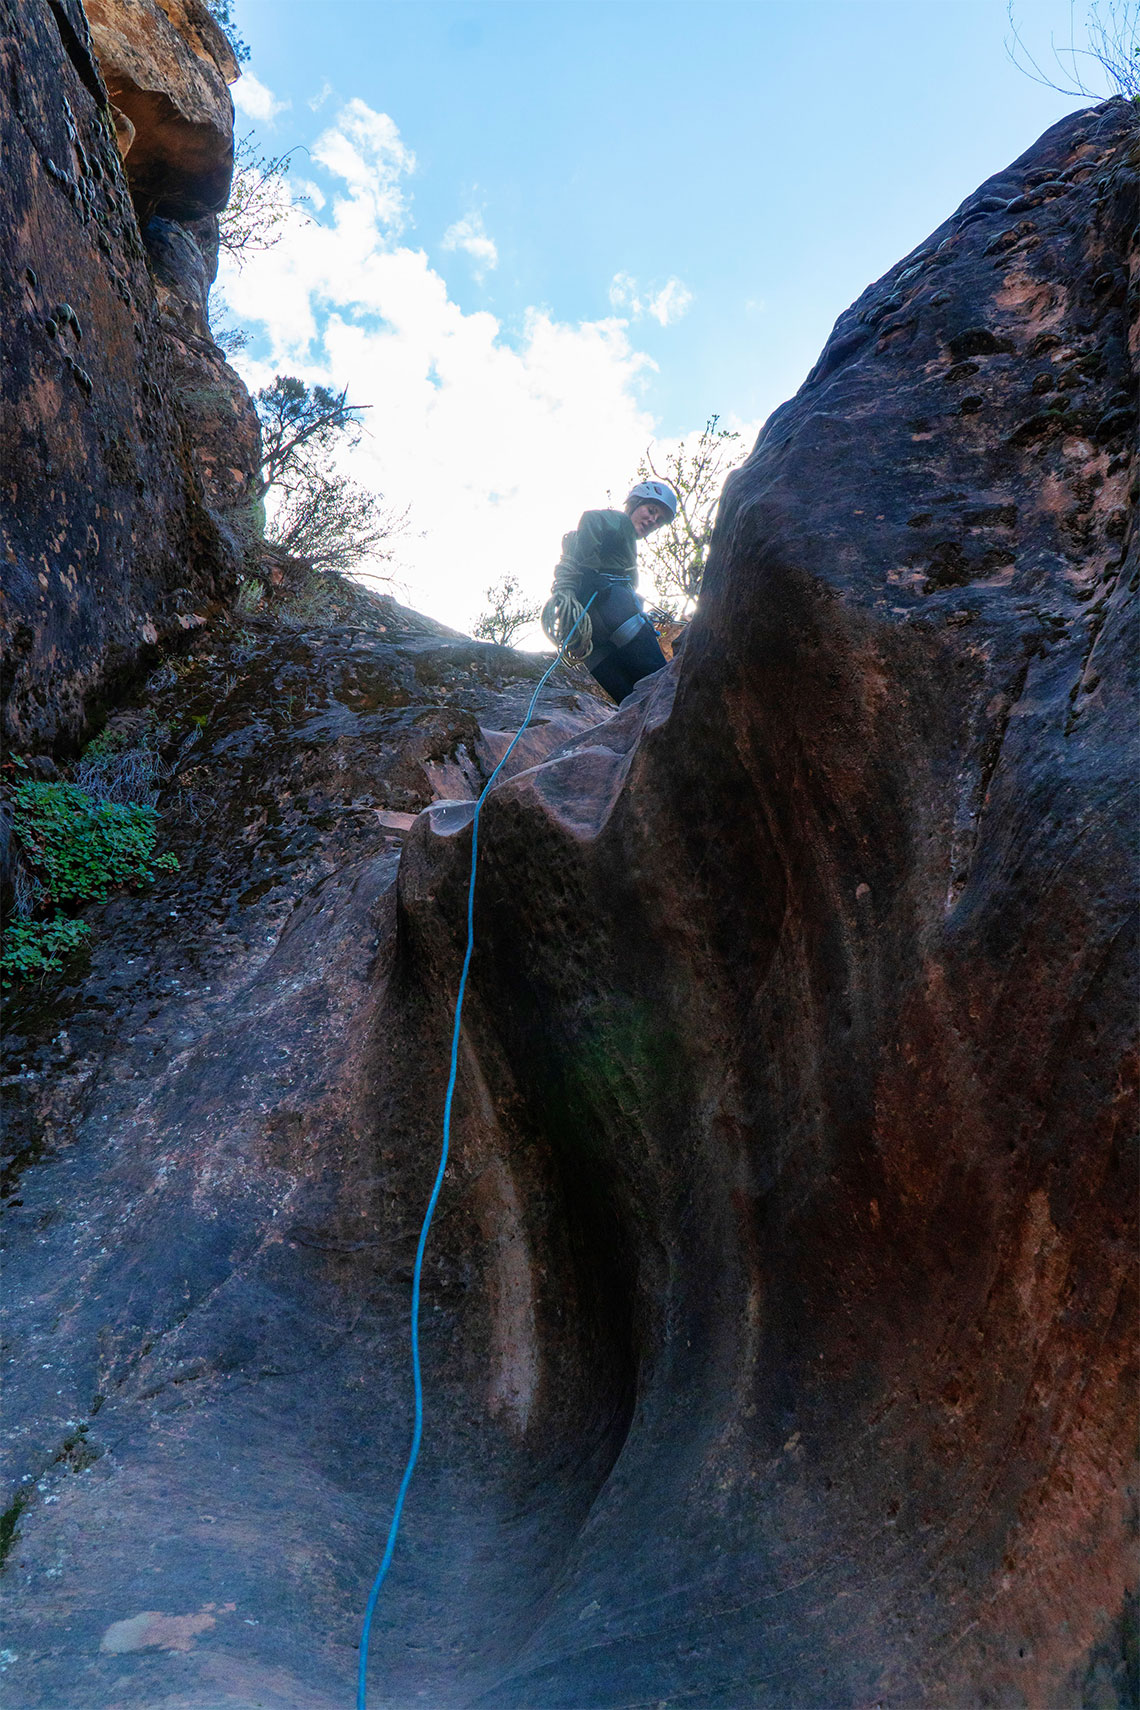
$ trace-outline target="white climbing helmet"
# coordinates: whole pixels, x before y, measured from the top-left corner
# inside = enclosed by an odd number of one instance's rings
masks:
[[[635,484],[627,497],[627,505],[634,501],[650,501],[658,503],[668,511],[670,522],[676,516],[678,505],[677,497],[670,485],[655,479],[650,479]]]

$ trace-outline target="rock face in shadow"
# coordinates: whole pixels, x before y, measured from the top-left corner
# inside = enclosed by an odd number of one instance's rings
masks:
[[[250,393],[213,338],[208,319],[208,298],[218,267],[218,222],[214,215],[187,224],[153,217],[142,232],[154,283],[159,316],[165,336],[172,383],[188,448],[209,506],[227,529],[236,533],[239,546],[253,534],[251,519],[261,458],[261,425]]]
[[[488,799],[481,826],[476,948],[461,1048],[454,1149],[425,1268],[426,1447],[374,1633],[372,1704],[567,1710],[1122,1706],[1135,1703],[1135,918],[1130,881],[1135,799],[1135,300],[1136,114],[1115,101],[1063,121],[862,297],[726,491],[701,607],[679,656],[613,715],[560,687],[549,731]],[[206,728],[182,757],[166,810],[183,874],[101,911],[91,973],[49,1016],[28,1018],[14,1070],[23,1152],[9,1273],[17,1512],[10,1567],[12,1710],[31,1704],[330,1707],[350,1699],[360,1614],[381,1551],[411,1424],[405,1323],[415,1242],[435,1163],[466,902],[472,796],[520,716],[535,674],[496,650],[400,631],[197,641],[191,674],[147,699]]]
[[[429,803],[477,793],[521,720],[545,662],[453,635],[388,600],[359,599],[357,620],[307,632],[261,624],[194,637],[187,655],[161,668],[111,726],[121,740],[147,733],[164,766],[163,845],[179,855],[180,873],[91,912],[92,963],[46,1010],[8,1005],[4,1190],[6,1227],[5,1512],[16,1533],[5,1573],[15,1620],[6,1635],[5,1706],[155,1704],[173,1693],[199,1705],[339,1705],[354,1674],[360,1590],[373,1573],[377,1531],[406,1447],[409,1273],[432,1160],[418,1133],[439,1092],[440,1041],[387,996],[396,961],[395,878],[403,838]],[[452,1420],[445,1468],[437,1439],[424,1462],[428,1483],[444,1472],[452,1511],[444,1528],[432,1519],[430,1560],[457,1594],[442,1659],[413,1644],[403,1678],[449,1673],[457,1643],[480,1679],[509,1655],[534,1592],[517,1562],[551,1579],[580,1519],[589,1477],[566,1481],[559,1460],[600,1473],[614,1453],[614,1420],[580,1403],[537,1463],[519,1438],[536,1382],[525,1250],[518,1245],[523,1196],[488,1142],[471,1203],[448,1215],[459,1249],[434,1259],[433,1348],[461,1315],[464,1336],[450,1352]],[[608,708],[572,680],[556,679],[516,760],[523,765],[608,717]],[[471,1647],[462,1590],[476,1567],[501,1624]],[[411,1631],[424,1630],[438,1577],[396,1587]],[[502,1477],[509,1461],[531,1513],[513,1519]],[[592,1346],[588,1327],[568,1324],[564,1347]],[[486,1267],[508,1315],[491,1322]],[[497,1390],[484,1413],[482,1398],[490,1365]],[[503,1553],[501,1524],[520,1542]]]
[[[508,1074],[487,1081],[558,1161],[586,1251],[612,1256],[607,1288],[621,1300],[637,1406],[620,1456],[522,1656],[480,1701],[490,1707],[692,1703],[787,1706],[1131,1703],[1135,1417],[1134,932],[1136,501],[1136,113],[1121,102],[1064,121],[845,314],[802,392],[773,417],[725,497],[706,588],[680,664],[594,737],[495,794],[486,812],[472,1037]],[[424,829],[404,860],[402,890],[412,922],[457,910],[466,846]]]
[[[94,704],[156,651],[219,612],[232,591],[242,546],[225,525],[247,502],[261,453],[252,402],[210,338],[202,311],[216,253],[201,232],[165,223],[166,245],[154,242],[159,299],[139,230],[100,69],[79,0],[4,2],[5,166],[2,190],[5,261],[0,290],[4,329],[4,426],[0,448],[9,498],[4,508],[5,738],[21,750],[65,749],[75,743]]]

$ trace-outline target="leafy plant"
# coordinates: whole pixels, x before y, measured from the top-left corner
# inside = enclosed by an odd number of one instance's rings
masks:
[[[105,900],[113,889],[148,884],[161,872],[176,871],[179,863],[172,853],[155,856],[158,815],[149,803],[100,800],[76,783],[27,781],[14,790],[12,826],[18,846],[17,908],[24,914],[8,923],[0,966],[4,987],[60,971],[66,960],[89,937],[89,925],[60,911],[64,907]],[[116,737],[108,737],[91,763],[120,763],[134,750],[116,751]],[[55,910],[44,919],[33,916],[52,904]]]
[[[105,901],[114,887],[153,882],[156,872],[177,870],[177,858],[172,855],[154,856],[158,815],[153,807],[137,803],[96,802],[76,784],[29,782],[16,789],[13,826],[25,852],[38,871],[46,895],[55,902]]]
[[[84,944],[91,934],[87,922],[60,916],[47,920],[14,920],[5,927],[3,952],[0,956],[0,974],[6,989],[18,981],[27,981],[60,971],[70,955]]]

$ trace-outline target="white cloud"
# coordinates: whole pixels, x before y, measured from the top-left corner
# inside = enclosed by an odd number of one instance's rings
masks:
[[[388,115],[376,112],[356,97],[342,109],[334,125],[320,135],[312,147],[312,158],[350,187],[350,199],[336,203],[337,225],[343,222],[364,234],[371,224],[385,229],[393,236],[403,224],[406,209],[401,180],[415,169],[415,158],[401,140],[397,126]]]
[[[609,300],[615,309],[624,310],[634,322],[648,315],[664,327],[678,321],[685,313],[693,300],[693,294],[679,279],[672,277],[656,292],[643,295],[636,279],[627,273],[621,272],[615,274],[609,288]]]
[[[486,270],[498,267],[498,251],[494,242],[485,231],[481,214],[476,212],[452,224],[443,235],[442,247],[447,250],[462,250],[473,259],[475,276],[481,280]]]
[[[246,71],[232,87],[233,100],[236,107],[249,118],[262,123],[271,123],[277,115],[292,104],[288,101],[278,100],[269,88],[250,72]]]
[[[671,278],[666,285],[646,302],[646,312],[664,327],[677,321],[685,314],[693,299],[693,293],[676,278]]]
[[[318,111],[334,92],[331,83],[325,78],[319,91],[308,100],[307,104],[312,111]]]
[[[616,309],[628,308],[635,318],[641,311],[642,305],[637,293],[637,282],[630,274],[619,272],[613,276],[608,294],[611,305]]]
[[[360,445],[343,453],[342,468],[399,507],[410,505],[412,534],[399,548],[399,574],[411,604],[466,629],[484,606],[484,589],[512,571],[534,601],[546,598],[563,531],[631,480],[654,428],[639,395],[652,361],[633,347],[620,318],[566,324],[545,310],[531,309],[512,337],[490,312],[464,313],[422,251],[398,241],[405,212],[403,180],[415,164],[391,119],[356,100],[347,104],[314,146],[313,156],[336,180],[322,222],[290,222],[278,247],[247,259],[241,272],[223,261],[224,286],[234,318],[264,334],[266,354],[258,361],[242,355],[238,364],[254,389],[284,371],[322,384],[349,385],[349,398],[372,405]]]

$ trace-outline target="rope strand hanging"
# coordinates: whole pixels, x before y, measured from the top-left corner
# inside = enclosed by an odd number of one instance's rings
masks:
[[[457,1079],[462,1010],[474,945],[474,906],[479,824],[482,807],[498,776],[530,722],[543,687],[567,653],[576,631],[594,600],[592,596],[535,689],[521,725],[493,771],[477,800],[472,823],[472,842],[467,907],[467,939],[454,1013],[449,1076],[444,1106],[442,1145],[438,1167],[420,1232],[413,1272],[411,1319],[411,1342],[414,1400],[414,1426],[411,1446],[401,1481],[381,1563],[370,1592],[363,1621],[358,1670],[357,1710],[367,1710],[367,1668],[371,1627],[381,1589],[392,1561],[404,1504],[417,1461],[423,1433],[424,1412],[419,1337],[419,1320],[422,1268],[430,1226],[444,1180],[450,1147],[452,1109]]]

